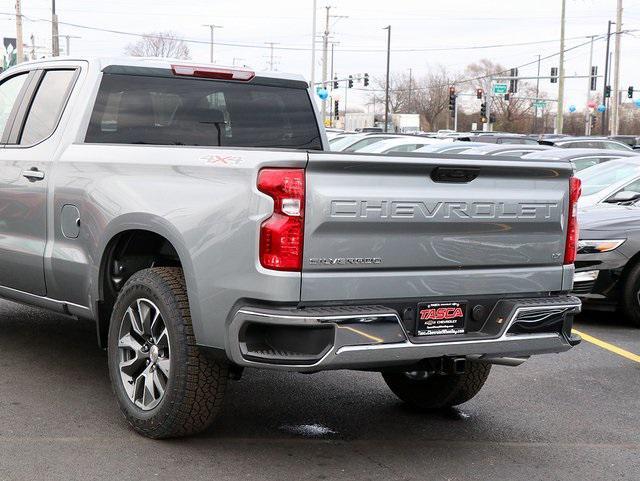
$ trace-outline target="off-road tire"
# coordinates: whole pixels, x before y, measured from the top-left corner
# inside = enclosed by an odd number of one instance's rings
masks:
[[[463,374],[440,374],[434,373],[423,379],[415,379],[402,372],[386,372],[382,373],[384,380],[395,395],[405,402],[413,407],[421,409],[437,409],[447,407],[456,406],[470,400],[480,391],[488,377],[491,369],[491,364],[476,362],[467,362],[466,369]]]
[[[192,325],[185,281],[182,269],[162,267],[141,270],[131,277],[120,292],[112,312],[109,331],[108,360],[111,383],[121,411],[128,422],[137,432],[147,437],[157,439],[192,435],[205,430],[212,424],[221,407],[228,378],[228,370],[226,364],[206,358],[197,347]],[[171,368],[163,398],[157,406],[150,410],[141,409],[133,403],[127,394],[120,378],[118,355],[118,339],[121,322],[129,305],[139,298],[149,299],[159,308],[168,332],[171,352]]]
[[[640,262],[630,270],[626,278],[623,289],[621,306],[625,317],[636,327],[640,327],[640,300],[638,295],[640,291]]]

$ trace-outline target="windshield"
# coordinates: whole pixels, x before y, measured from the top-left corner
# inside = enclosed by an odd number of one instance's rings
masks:
[[[340,151],[344,148],[350,145],[360,137],[356,137],[351,135],[348,135],[340,137],[330,140],[330,149],[334,151]]]
[[[600,192],[610,186],[626,179],[630,179],[640,174],[640,164],[620,160],[612,161],[596,165],[583,170],[575,174],[582,180],[582,195],[586,196]]]

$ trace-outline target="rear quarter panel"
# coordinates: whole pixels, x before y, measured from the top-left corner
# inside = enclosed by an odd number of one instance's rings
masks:
[[[226,318],[234,303],[242,298],[255,298],[277,302],[298,302],[300,292],[300,274],[265,271],[259,264],[257,255],[259,224],[271,213],[273,201],[255,188],[257,172],[263,166],[305,167],[307,160],[306,152],[161,146],[134,146],[98,144],[74,144],[67,148],[58,161],[55,171],[53,205],[53,235],[47,280],[50,296],[93,308],[94,301],[100,298],[99,269],[105,248],[111,239],[120,232],[132,229],[148,230],[166,237],[176,249],[183,264],[187,285],[195,333],[200,344],[223,349]],[[67,239],[62,235],[60,213],[66,203],[79,207],[82,223],[79,239]]]

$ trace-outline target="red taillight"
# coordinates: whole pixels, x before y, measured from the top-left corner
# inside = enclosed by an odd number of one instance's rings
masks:
[[[576,256],[579,231],[577,218],[578,200],[581,194],[581,182],[579,178],[575,177],[571,177],[569,180],[569,208],[567,228],[567,235],[565,249],[564,264],[573,264],[575,260]]]
[[[274,201],[274,210],[272,215],[262,223],[260,231],[260,261],[262,266],[269,269],[284,271],[300,271],[302,266],[302,258],[304,231],[305,175],[304,169],[286,169],[268,168],[260,171],[258,175],[258,190],[270,196]]]
[[[198,66],[184,65],[172,65],[173,75],[196,77],[225,80],[248,81],[254,78],[255,74],[253,71],[245,70]]]

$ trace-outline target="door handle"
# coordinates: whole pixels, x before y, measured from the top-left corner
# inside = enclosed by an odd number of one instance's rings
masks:
[[[27,178],[29,181],[34,182],[39,180],[43,180],[45,177],[45,173],[39,170],[35,167],[34,167],[29,170],[23,171],[22,173],[23,177]]]

